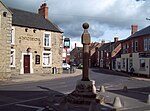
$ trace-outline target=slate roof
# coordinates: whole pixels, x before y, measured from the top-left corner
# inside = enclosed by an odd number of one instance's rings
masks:
[[[98,50],[98,51],[109,50],[110,50],[110,43],[104,43]],[[111,42],[111,44],[112,44],[112,43]]]
[[[59,28],[58,26],[57,26],[49,20],[44,18],[44,17],[36,13],[25,11],[17,9],[11,8],[9,8],[13,14],[12,20],[12,24],[18,26],[28,27],[33,28],[42,29],[50,31],[58,32],[62,33],[62,32]]]
[[[117,47],[120,43],[124,41],[125,40],[120,40],[120,41],[108,43],[105,43],[97,50],[101,51],[106,50],[106,52],[110,52],[110,47],[111,49],[111,51]]]
[[[137,37],[144,35],[150,35],[150,26],[147,26],[147,27],[140,30],[136,32],[127,38],[126,40]]]

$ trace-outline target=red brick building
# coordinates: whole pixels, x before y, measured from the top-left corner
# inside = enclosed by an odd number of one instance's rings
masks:
[[[95,42],[93,43],[91,43],[90,46],[90,54],[89,63],[90,67],[95,67],[99,66],[99,53],[98,48],[102,47],[101,46],[101,43]]]
[[[136,25],[132,25],[132,27],[131,36],[130,36],[123,42],[122,46],[121,63],[121,70],[127,72],[131,72],[131,68],[133,72],[134,73],[139,74],[143,74],[149,76],[150,76],[150,26],[147,27],[139,31],[138,30],[138,26]]]
[[[121,41],[118,41],[118,39],[116,36],[114,39],[114,42],[105,43],[103,42],[102,46],[98,49],[99,53],[99,59],[100,63],[99,61],[100,65],[98,65],[102,68],[112,69],[115,70],[116,68],[116,59],[119,55],[121,50]]]

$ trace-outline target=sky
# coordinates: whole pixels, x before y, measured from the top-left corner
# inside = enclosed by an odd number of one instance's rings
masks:
[[[150,24],[150,20],[146,20],[146,18],[150,18],[150,0],[1,0],[6,6],[10,7],[24,10],[37,13],[39,8],[43,2],[46,2],[49,8],[49,19],[61,28],[61,29],[64,33],[64,37],[70,38],[71,42],[71,48],[74,48],[74,44],[77,43],[77,46],[82,46],[81,41],[81,36],[83,32],[82,24],[86,22],[90,23],[89,24],[89,32],[91,36],[91,42],[102,42],[100,41],[104,40],[107,42],[113,41],[115,36],[119,38],[119,40],[125,39],[131,35],[131,25],[133,24],[137,24],[138,26],[138,30],[144,28]]]

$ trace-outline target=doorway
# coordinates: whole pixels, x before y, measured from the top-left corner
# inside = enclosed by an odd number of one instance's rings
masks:
[[[24,73],[30,73],[30,55],[24,55]]]
[[[128,72],[128,57],[126,60],[126,72]]]

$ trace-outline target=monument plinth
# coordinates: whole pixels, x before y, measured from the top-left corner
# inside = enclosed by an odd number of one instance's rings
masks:
[[[92,101],[96,100],[96,91],[95,82],[94,80],[90,80],[89,77],[89,46],[91,39],[90,34],[88,32],[89,25],[88,23],[84,23],[83,25],[84,31],[82,35],[83,52],[83,64],[82,79],[77,81],[76,87],[74,91],[70,94],[69,93],[66,99],[67,102],[75,104],[85,104],[89,105]]]

